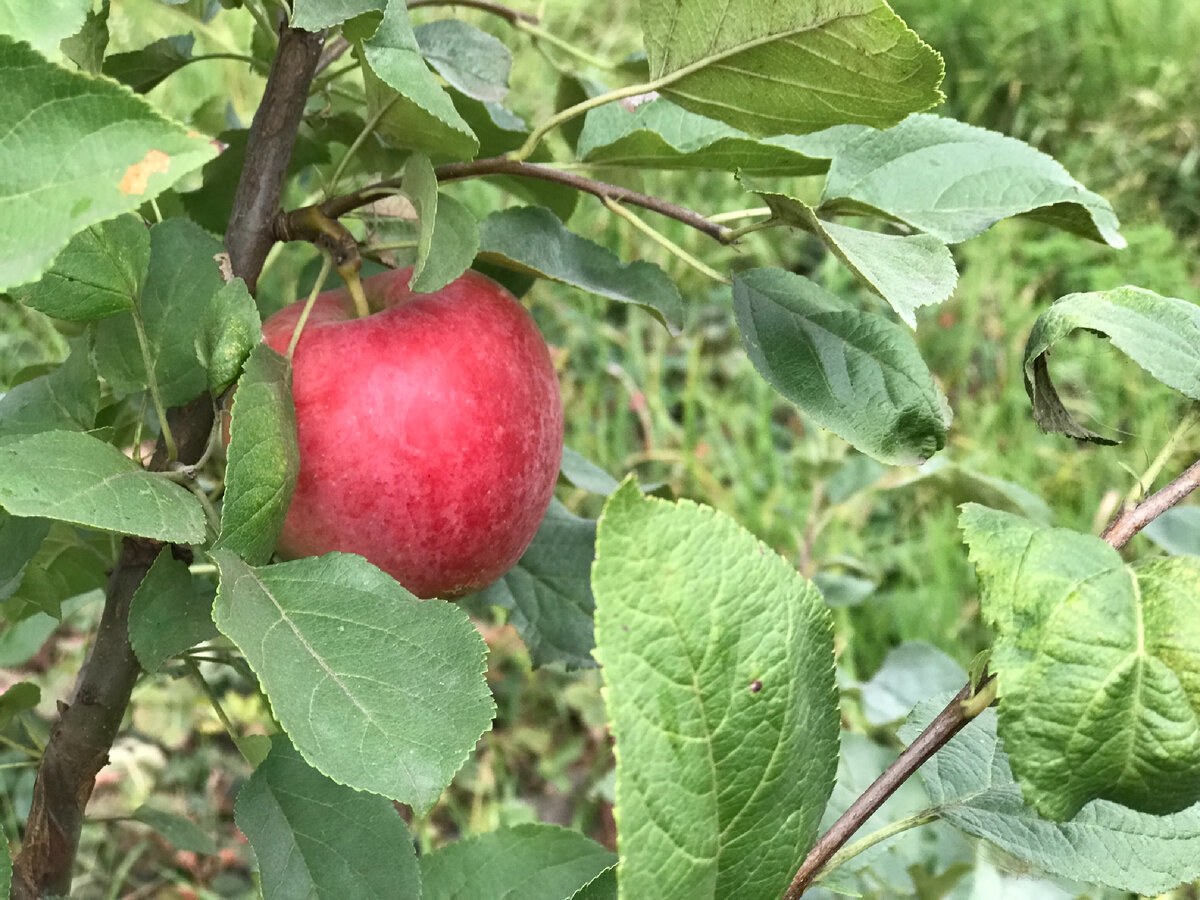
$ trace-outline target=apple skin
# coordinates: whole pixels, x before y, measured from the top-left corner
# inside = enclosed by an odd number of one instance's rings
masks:
[[[293,389],[298,429],[300,473],[278,546],[279,554],[291,558],[340,551],[357,553],[383,569],[418,597],[457,597],[488,585],[514,565],[533,538],[552,497],[561,460],[563,429],[560,389],[547,346],[531,316],[505,288],[471,270],[437,292],[414,295],[408,288],[410,268],[369,277],[362,282],[372,314],[358,319],[346,288],[318,295],[293,355]],[[280,310],[263,324],[264,340],[274,349],[285,354],[304,300]]]

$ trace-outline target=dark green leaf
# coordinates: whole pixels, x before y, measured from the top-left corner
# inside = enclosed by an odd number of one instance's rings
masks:
[[[1165,297],[1140,288],[1128,286],[1102,292],[1070,294],[1060,298],[1039,316],[1026,344],[1024,363],[1026,389],[1032,400],[1035,421],[1044,432],[1065,434],[1079,439],[1103,443],[1113,443],[1078,424],[1063,405],[1050,379],[1046,359],[1052,347],[1076,330],[1082,329],[1108,337],[1110,342],[1158,380],[1193,399],[1200,399],[1200,307],[1183,300]]]
[[[593,493],[608,496],[620,485],[610,474],[575,451],[564,446],[560,471],[563,477],[575,486]]]
[[[249,840],[258,860],[264,898],[336,898],[340,900],[413,900],[423,893],[411,834],[388,799],[361,793],[337,783],[306,764],[284,735],[275,735],[270,753],[238,793],[235,811],[235,822]]]
[[[49,531],[51,524],[49,520],[38,518],[28,518],[13,516],[0,508],[0,601],[7,600],[20,586],[28,564],[41,546]]]
[[[422,811],[432,805],[489,725],[494,708],[484,675],[485,645],[463,610],[441,600],[420,601],[363,558],[339,553],[254,569],[226,550],[213,553],[222,576],[213,615],[219,628],[239,646],[271,701],[272,710],[305,759],[338,782],[406,802]]]
[[[0,505],[17,516],[38,516],[100,529],[178,543],[201,543],[205,536],[205,517],[199,502],[183,488],[158,475],[148,473],[115,448],[85,434],[57,431],[0,440]]]
[[[99,11],[89,9],[82,27],[78,32],[60,42],[60,48],[65,56],[75,62],[81,70],[93,74],[99,73],[109,38],[109,33],[107,24],[110,8],[109,0],[103,0]]]
[[[62,364],[51,372],[16,386],[0,397],[0,436],[32,433],[55,430],[89,430],[94,427],[100,400],[100,387],[85,344],[80,342]]]
[[[5,729],[15,716],[24,711],[35,708],[41,699],[41,691],[38,686],[30,682],[19,681],[13,684],[0,694],[0,730]],[[5,842],[2,832],[0,832],[0,844]]]
[[[237,379],[248,356],[261,341],[261,323],[257,307],[244,282],[238,278],[222,286],[205,309],[203,326],[196,339],[196,353],[201,364],[207,371],[209,392],[217,398]]]
[[[173,558],[170,548],[163,548],[134,594],[129,611],[129,634],[131,646],[141,665],[147,672],[154,673],[168,660],[198,644],[219,637],[212,620],[212,591],[198,590],[187,564]]]
[[[176,71],[190,62],[195,39],[194,34],[182,34],[162,38],[136,51],[114,54],[104,60],[102,69],[104,74],[127,85],[139,93],[147,93]]]
[[[821,593],[830,608],[841,608],[859,605],[876,591],[878,586],[874,581],[842,573],[816,572],[811,580]]]
[[[73,237],[40,281],[14,290],[14,296],[27,305],[55,318],[79,321],[99,319],[132,309],[140,294],[147,272],[151,252],[149,231],[138,215],[128,214],[91,226]]]
[[[530,900],[566,900],[617,863],[616,855],[579,832],[547,824],[524,824],[461,839],[421,858],[422,900]]]
[[[501,102],[508,93],[508,79],[512,64],[512,57],[507,47],[493,36],[465,22],[455,19],[440,19],[413,29],[414,37],[425,60],[450,84],[466,95],[481,101]]]
[[[733,282],[735,312],[749,358],[764,378],[817,423],[844,438],[860,450],[888,464],[918,464],[944,446],[950,411],[909,333],[901,325],[856,308],[803,277],[780,269],[762,268],[737,273]]]
[[[573,516],[558,500],[553,500],[531,544],[516,565],[480,595],[485,601],[512,610],[511,620],[528,647],[534,665],[539,666],[561,661],[570,669],[594,666],[591,652],[594,646],[592,615],[595,608],[590,583],[591,564],[594,558],[595,521]]]
[[[291,392],[291,365],[285,358],[265,344],[258,344],[251,353],[234,396],[226,477],[226,490],[221,516],[221,533],[216,546],[236,553],[251,564],[263,564],[269,560],[282,529],[299,471],[299,454],[295,412]]]
[[[888,131],[868,131],[839,149],[830,168],[820,212],[886,215],[953,244],[972,238],[1006,217],[1021,215],[1119,248],[1125,245],[1109,203],[1074,180],[1058,162],[1018,140],[935,115],[914,115]]]
[[[11,622],[22,620],[37,613],[43,613],[56,619],[61,618],[63,601],[103,587],[114,564],[119,542],[107,534],[84,531],[56,521],[27,566],[19,586],[4,605],[3,616]]]
[[[682,301],[675,286],[660,268],[643,260],[623,264],[611,251],[569,231],[549,210],[525,206],[495,213],[480,222],[480,255],[486,260],[576,287],[621,302],[635,304],[648,310],[674,334],[678,334],[682,321]]]
[[[212,836],[189,819],[166,811],[143,805],[132,813],[131,818],[149,826],[177,849],[211,855],[218,853],[218,848]]]

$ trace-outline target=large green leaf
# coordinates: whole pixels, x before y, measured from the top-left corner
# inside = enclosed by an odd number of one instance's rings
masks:
[[[837,759],[838,725],[830,615],[818,591],[782,559],[727,517],[688,501],[673,503],[643,496],[629,480],[607,502],[599,522],[594,569],[596,657],[603,667],[606,704],[617,749],[616,804],[621,862],[617,873],[621,898],[689,898],[778,897],[811,843],[832,788]]]
[[[178,543],[201,543],[205,536],[205,517],[200,503],[188,491],[161,476],[148,473],[114,447],[83,433],[55,431],[0,440],[0,505],[14,515],[43,517],[99,529]]]
[[[169,659],[198,644],[218,636],[212,620],[212,590],[205,592],[198,589],[186,563],[173,557],[170,548],[163,548],[136,591],[130,605],[129,620],[129,640],[140,664],[148,672],[154,673]]]
[[[209,376],[197,353],[197,339],[203,332],[207,306],[224,284],[215,256],[224,251],[220,242],[187,219],[172,218],[155,225],[150,231],[151,250],[149,268],[138,307],[145,331],[148,353],[163,403],[168,407],[182,405],[206,390]],[[144,389],[149,383],[132,314],[111,317],[94,323],[94,357],[101,376],[118,392],[133,393]]]
[[[733,289],[736,318],[750,359],[762,376],[813,420],[880,461],[893,464],[920,463],[944,446],[950,411],[909,333],[901,326],[881,316],[862,311],[801,276],[774,267],[746,270],[734,276]]]
[[[480,222],[480,255],[484,260],[573,286],[619,302],[635,304],[648,310],[674,334],[679,332],[682,322],[682,302],[677,288],[659,267],[644,261],[623,263],[609,250],[570,231],[548,210],[536,207],[521,207],[494,213]]]
[[[38,279],[76,231],[136,208],[215,155],[216,149],[207,139],[163,118],[145,101],[112,82],[56,67],[26,46],[0,34],[0,93],[6,100],[0,107],[0,252],[0,290]]]
[[[377,132],[393,145],[456,159],[473,159],[480,143],[426,65],[410,24],[405,5],[399,0],[391,0],[378,30],[362,46],[361,51],[365,62],[364,73],[369,114],[374,116],[387,107],[377,127]]]
[[[44,55],[56,60],[61,41],[75,33],[83,26],[88,11],[92,5],[92,0],[45,0],[36,4],[15,0],[0,0],[0,35],[8,35],[27,42]]]
[[[1012,775],[1009,754],[997,738],[997,715],[987,709],[919,769],[933,803],[945,819],[970,834],[987,839],[1009,853],[1052,874],[1145,895],[1155,895],[1200,877],[1200,803],[1170,815],[1152,815],[1103,800],[1090,801],[1071,821],[1049,822],[1022,801],[1021,790]],[[946,696],[920,703],[899,733],[903,740],[912,741],[950,698]]]
[[[819,136],[788,135],[759,140],[722,122],[689,112],[665,99],[654,99],[631,110],[619,103],[610,103],[592,110],[587,115],[576,145],[579,158],[590,163],[638,168],[681,169],[740,171],[750,175],[773,176],[805,176],[825,173],[829,166],[828,149]],[[841,126],[858,130],[862,126]]]
[[[1144,812],[1169,815],[1200,800],[1200,618],[1196,614],[1196,598],[1200,590],[1200,560],[1190,557],[1152,558],[1127,567],[1114,547],[1096,537],[1037,524],[1019,517],[972,504],[964,506],[961,522],[980,579],[983,614],[998,634],[989,666],[997,674],[1000,697],[1000,731],[1026,799],[1047,819],[1069,820],[1091,799],[1106,799]]]
[[[484,676],[485,645],[463,610],[440,600],[420,601],[360,556],[334,554],[255,569],[227,550],[214,552],[222,576],[213,615],[218,627],[240,647],[269,697],[275,715],[307,762],[337,782],[406,802],[422,811],[432,805],[489,725],[494,707]]]
[[[258,344],[251,353],[234,396],[225,480],[226,487],[221,516],[221,534],[215,546],[234,552],[252,564],[264,564],[269,560],[280,535],[299,472],[299,452],[295,411],[291,391],[291,365],[285,358],[265,344]]]
[[[1200,400],[1200,307],[1187,301],[1162,296],[1141,288],[1126,286],[1102,292],[1069,294],[1059,299],[1039,316],[1027,341],[1024,358],[1025,385],[1033,403],[1034,419],[1043,431],[1104,443],[1113,443],[1079,424],[1065,408],[1049,376],[1046,356],[1054,345],[1079,328],[1102,335],[1158,380],[1194,399]]]
[[[779,3],[774,0],[749,0],[716,8],[707,0],[643,0],[640,9],[651,84],[675,103],[695,113],[715,118],[752,134],[800,134],[850,122],[884,127],[942,100],[938,87],[944,74],[941,58],[900,20],[883,0],[826,0],[820,3]]]
[[[55,430],[89,430],[94,427],[100,400],[100,387],[85,344],[80,342],[61,365],[52,371],[16,386],[0,396],[0,436]]]
[[[615,855],[579,832],[546,824],[526,824],[461,839],[421,858],[422,900],[566,900],[616,863]]]
[[[234,819],[255,850],[265,900],[411,900],[422,895],[419,869],[410,832],[390,802],[383,798],[361,793],[335,782],[308,765],[283,734],[272,737],[270,753],[238,793]]]
[[[868,287],[890,304],[903,321],[911,327],[916,327],[915,310],[922,306],[939,304],[951,295],[957,280],[957,271],[949,248],[938,238],[928,234],[895,235],[863,230],[821,219],[811,207],[802,201],[759,185],[752,179],[742,176],[741,181],[747,188],[760,194],[777,219],[812,233]]]
[[[1016,139],[935,115],[915,115],[885,132],[866,131],[840,148],[831,165],[819,212],[885,215],[954,244],[978,235],[1003,218],[1020,215],[1117,247],[1126,245],[1108,201],[1082,187],[1057,161]]]
[[[494,36],[460,20],[454,19],[439,19],[413,29],[414,37],[425,60],[450,84],[466,95],[481,101],[501,102],[508,93],[508,80],[513,58],[507,47]]]
[[[141,292],[148,268],[151,252],[149,232],[139,215],[127,214],[89,227],[75,235],[39,281],[12,291],[17,299],[47,315],[62,319],[84,321],[102,318],[132,309]]]
[[[572,514],[553,498],[551,504],[531,544],[515,566],[482,593],[483,600],[512,610],[511,620],[528,647],[533,663],[539,666],[561,661],[569,668],[592,667],[594,601],[590,583],[590,571],[594,556],[595,522]]]
[[[471,264],[479,245],[478,225],[471,213],[458,201],[439,193],[435,174],[429,158],[423,154],[413,153],[406,162],[401,186],[418,214],[418,245],[410,287],[416,293],[426,293],[438,290],[460,276]]]

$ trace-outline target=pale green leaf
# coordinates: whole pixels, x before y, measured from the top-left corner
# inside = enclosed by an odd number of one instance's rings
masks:
[[[1021,789],[1013,779],[1009,755],[998,740],[996,711],[987,709],[919,769],[932,801],[946,820],[970,834],[987,839],[1013,855],[1055,875],[1152,896],[1200,878],[1200,803],[1170,815],[1150,815],[1102,799],[1089,802],[1070,821],[1049,822],[1022,801]],[[904,741],[912,741],[950,698],[946,696],[920,703],[899,733]]]
[[[82,29],[93,0],[40,0],[34,3],[29,0],[0,0],[0,35],[7,35],[29,43],[42,54],[52,59],[58,60],[61,41]]]
[[[166,661],[200,643],[218,637],[212,618],[212,591],[199,591],[187,564],[174,558],[169,548],[163,548],[133,595],[129,613],[129,640],[140,664],[148,673],[156,672]]]
[[[1156,558],[1126,566],[1117,551],[1099,538],[1034,523],[1013,515],[970,504],[963,508],[961,522],[980,581],[983,614],[997,635],[989,667],[998,677],[1000,730],[1025,797],[1046,819],[1071,819],[1089,800],[1104,799],[1158,815],[1173,813],[1200,801],[1200,617],[1196,616],[1196,597],[1200,589],[1200,561],[1192,557]]]
[[[216,398],[236,380],[249,354],[261,341],[261,320],[255,303],[242,279],[237,278],[222,286],[205,308],[202,328],[196,339],[196,351],[199,362],[207,371],[209,392]]]
[[[1043,431],[1104,443],[1113,443],[1078,424],[1063,405],[1050,379],[1046,359],[1053,346],[1080,328],[1103,336],[1156,379],[1193,399],[1200,399],[1200,307],[1187,301],[1163,296],[1141,288],[1126,286],[1102,292],[1070,294],[1060,298],[1039,316],[1027,341],[1024,358],[1025,386],[1032,400],[1035,421]]]
[[[551,825],[527,824],[461,839],[421,858],[422,900],[566,900],[616,863],[616,856],[579,832]]]
[[[376,131],[392,145],[458,159],[472,159],[478,150],[479,142],[426,65],[408,19],[406,7],[398,0],[391,0],[378,30],[362,46],[368,114],[374,117],[387,107]]]
[[[197,354],[197,337],[204,332],[206,307],[224,284],[215,255],[224,251],[220,242],[188,219],[170,218],[150,228],[151,252],[148,273],[138,306],[145,328],[148,354],[163,402],[168,407],[183,405],[205,390],[209,377]],[[99,374],[118,392],[133,393],[146,388],[148,380],[132,315],[121,315],[94,322],[94,355]]]
[[[16,386],[0,396],[0,436],[55,430],[89,430],[94,427],[100,401],[100,386],[85,344],[80,342],[61,365],[53,371]]]
[[[512,610],[511,621],[528,647],[534,665],[539,666],[561,661],[570,669],[594,666],[591,652],[594,645],[592,618],[594,605],[590,582],[590,571],[594,556],[595,522],[574,515],[553,498],[551,504],[531,544],[516,565],[480,595],[485,601]]]
[[[821,3],[779,3],[774,0],[749,0],[715,9],[709,0],[643,0],[640,8],[651,84],[675,103],[695,113],[715,118],[755,135],[800,134],[851,122],[883,128],[941,101],[942,59],[901,21],[883,0],[827,0]]]
[[[917,703],[936,693],[948,690],[955,692],[966,683],[967,673],[960,665],[936,647],[919,641],[901,643],[889,651],[882,665],[869,680],[859,685],[863,704],[863,715],[867,722],[875,726],[886,725],[906,717]]]
[[[910,335],[903,327],[879,315],[864,312],[803,277],[781,269],[763,268],[739,272],[733,279],[734,310],[749,358],[764,378],[811,419],[883,463],[910,464],[920,463],[944,446],[951,412]]]
[[[57,67],[25,46],[0,35],[0,92],[6,100],[0,111],[0,290],[37,279],[76,232],[139,206],[215,155],[217,149],[206,139],[164,118],[142,99],[110,81]]]
[[[213,615],[218,627],[240,647],[270,700],[274,714],[306,760],[335,781],[405,802],[423,811],[432,805],[490,724],[494,706],[484,676],[485,645],[463,610],[440,600],[420,601],[362,557],[334,554],[254,569],[226,550],[213,553],[222,575]]]
[[[265,344],[259,343],[251,352],[234,396],[225,480],[226,487],[221,516],[221,534],[215,546],[236,553],[251,564],[263,564],[269,560],[280,535],[299,472],[299,452],[295,411],[291,391],[291,365],[285,358]]]
[[[642,496],[630,480],[608,499],[599,523],[594,569],[596,657],[603,667],[606,703],[617,755],[616,798],[620,898],[693,898],[776,897],[782,893],[814,837],[832,788],[837,757],[839,719],[834,679],[831,617],[818,591],[781,558],[724,515],[687,501],[672,503]]]
[[[272,738],[270,753],[238,793],[234,821],[250,842],[258,862],[264,900],[413,900],[422,895],[419,871],[411,834],[391,803],[384,798],[360,793],[333,781],[307,764],[282,734]]]
[[[957,281],[957,271],[948,247],[936,237],[926,234],[902,236],[867,231],[820,219],[811,207],[797,199],[762,187],[744,176],[741,181],[747,188],[760,194],[777,219],[812,233],[869,288],[888,302],[906,324],[916,328],[915,310],[922,306],[939,304],[950,296]]]
[[[158,475],[148,473],[114,447],[80,432],[52,431],[0,441],[0,505],[17,516],[39,516],[94,528],[178,543],[201,543],[205,536],[205,518],[201,505],[187,490]]]
[[[471,214],[459,201],[438,192],[437,179],[428,156],[418,153],[410,156],[405,165],[401,187],[418,214],[417,252],[410,287],[415,293],[426,293],[438,290],[458,277],[468,268],[476,253],[479,242],[477,222]]]
[[[364,14],[384,10],[387,0],[294,0],[291,23],[294,27],[314,32],[329,27],[339,25],[346,21]]]
[[[978,235],[1003,218],[1020,215],[1120,248],[1125,245],[1109,203],[1074,180],[1057,161],[1018,140],[935,115],[915,115],[885,132],[866,132],[841,147],[831,164],[820,211],[884,215],[936,236],[948,243],[957,243]]]
[[[574,450],[564,446],[560,471],[562,476],[573,485],[589,492],[606,496],[616,490],[619,484],[610,474]]]
[[[176,814],[145,805],[138,807],[129,818],[149,826],[169,843],[180,850],[210,855],[216,855],[218,848],[212,836],[193,821]]]
[[[1169,554],[1200,556],[1200,506],[1178,506],[1166,511],[1147,526],[1141,533],[1159,546]]]
[[[623,263],[609,250],[570,231],[548,210],[536,207],[521,207],[494,213],[480,223],[480,257],[484,260],[579,288],[619,302],[636,304],[648,310],[674,334],[679,332],[682,322],[682,301],[676,287],[659,267],[644,261]]]
[[[417,27],[412,31],[423,57],[447,82],[466,95],[481,101],[501,102],[508,93],[508,80],[513,58],[507,47],[495,37],[463,21],[455,19],[441,19]]]
[[[104,74],[127,85],[138,93],[147,93],[176,71],[191,62],[195,38],[194,34],[181,34],[162,38],[136,51],[114,54],[104,60],[102,70]]]
[[[803,176],[821,174],[829,169],[829,156],[820,136],[789,135],[759,140],[722,122],[689,112],[664,99],[654,99],[631,110],[619,103],[610,103],[592,110],[586,115],[577,145],[577,154],[581,160],[596,164],[639,168],[739,171],[749,175],[772,176]]]
[[[91,226],[74,236],[46,273],[38,282],[15,289],[12,294],[23,303],[47,315],[66,320],[84,321],[102,318],[132,309],[142,289],[150,258],[150,238],[148,229],[137,214],[128,214]]]

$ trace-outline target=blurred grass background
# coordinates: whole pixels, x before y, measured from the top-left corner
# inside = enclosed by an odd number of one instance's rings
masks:
[[[1023,139],[1058,158],[1085,185],[1111,200],[1130,245],[1121,253],[1029,223],[1008,221],[954,250],[962,276],[952,299],[919,315],[918,342],[956,412],[945,458],[990,476],[1011,481],[1046,500],[1058,524],[1090,532],[1100,527],[1168,437],[1186,404],[1094,337],[1080,337],[1055,355],[1053,369],[1062,395],[1087,425],[1123,438],[1119,448],[1085,447],[1036,430],[1019,367],[1025,340],[1038,313],[1061,294],[1134,284],[1195,301],[1200,283],[1200,4],[1163,0],[1007,0],[894,0],[897,12],[946,58],[946,103],[938,112]],[[646,240],[590,198],[582,198],[571,229],[610,246],[624,259],[646,258],[667,268],[685,299],[686,326],[674,339],[646,314],[556,285],[539,282],[527,298],[560,363],[569,445],[620,477],[627,470],[724,510],[809,574],[851,575],[875,589],[858,603],[836,609],[837,643],[847,677],[867,679],[891,648],[905,640],[926,640],[965,665],[989,640],[978,619],[972,575],[956,526],[957,495],[934,481],[884,490],[880,469],[807,421],[755,374],[734,328],[729,293]],[[499,707],[498,721],[441,805],[416,827],[421,840],[435,844],[461,833],[537,818],[564,822],[611,841],[611,763],[596,672],[534,671],[513,631],[491,614],[481,624],[492,647],[490,674]],[[192,792],[187,805],[202,818],[221,815],[225,787],[209,784],[217,758],[237,772],[202,698],[177,681],[168,701],[140,691],[134,702],[152,703],[144,734],[162,734],[164,715],[174,723],[163,787]],[[224,61],[190,65],[149,95],[163,110],[210,132],[249,122],[262,82],[241,63]],[[876,302],[806,238],[782,230],[752,235],[738,248],[722,248],[675,222],[644,214],[653,227],[717,268],[780,265],[801,271],[833,290]],[[235,11],[198,24],[199,0],[179,6],[148,0],[113,0],[112,50],[133,49],[167,34],[196,31],[198,52],[247,52],[249,16]],[[547,0],[538,7],[544,27],[602,58],[617,61],[640,48],[636,3],[630,0],[594,5]],[[530,122],[552,112],[555,66],[575,63],[554,48],[534,46],[498,20],[463,9],[461,15],[505,39],[516,55],[510,105]],[[63,337],[49,321],[7,301],[0,303],[0,390],[66,352]],[[728,175],[596,172],[709,214],[760,205]],[[290,302],[301,288],[311,249],[291,246],[276,254],[262,284],[268,309]],[[109,880],[133,851],[109,831],[85,837],[86,859]],[[560,495],[576,512],[595,515],[601,499],[564,488]],[[1200,434],[1182,445],[1179,461],[1200,453]],[[415,23],[448,14],[446,10],[421,9]],[[497,201],[454,186],[472,204]],[[263,709],[247,700],[241,714],[251,722]],[[67,673],[79,654],[64,652],[58,659]],[[231,676],[228,697],[240,696]]]

